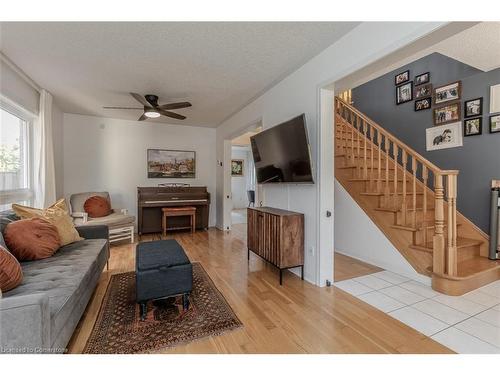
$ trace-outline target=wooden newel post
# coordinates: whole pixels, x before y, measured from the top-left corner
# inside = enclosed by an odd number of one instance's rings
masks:
[[[435,192],[435,217],[434,221],[435,229],[435,233],[433,239],[433,272],[442,276],[445,272],[445,251],[444,228],[444,197],[443,176],[435,172],[434,190]]]
[[[457,227],[456,216],[457,208],[456,210],[457,192],[457,174],[449,174],[447,177],[447,191],[448,213],[448,232],[446,262],[447,260],[447,274],[451,276],[457,276]]]

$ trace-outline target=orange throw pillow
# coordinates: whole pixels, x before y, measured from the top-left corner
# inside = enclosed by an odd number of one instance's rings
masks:
[[[111,207],[109,202],[106,198],[99,196],[92,196],[85,201],[84,205],[84,209],[87,214],[92,218],[97,218],[107,216],[111,213]]]
[[[43,219],[35,218],[23,219],[9,223],[5,229],[4,234],[5,243],[13,255],[20,261],[37,260],[47,258],[53,255],[60,246],[60,237],[57,229],[53,224]]]
[[[1,246],[0,247],[0,290],[4,292],[8,291],[18,286],[22,281],[23,277],[22,270],[21,266],[19,262],[8,250]]]

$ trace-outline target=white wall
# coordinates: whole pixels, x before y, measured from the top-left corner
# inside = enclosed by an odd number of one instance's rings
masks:
[[[110,191],[113,206],[119,208],[128,208],[133,215],[137,215],[137,186],[155,186],[159,183],[179,182],[188,183],[194,186],[206,186],[211,194],[210,226],[215,225],[215,172],[216,168],[215,147],[215,129],[209,128],[120,120],[71,114],[64,114],[64,193],[67,198],[73,193],[89,191]],[[196,179],[147,179],[147,148],[154,148],[196,151]]]
[[[239,209],[248,207],[247,187],[247,183],[248,164],[249,152],[248,148],[243,147],[233,146],[231,158],[234,159],[242,159],[244,164],[243,169],[243,176],[231,176],[231,191],[233,207],[235,209]]]
[[[321,137],[329,134],[327,129],[333,125],[320,119],[328,118],[327,114],[321,114],[320,89],[404,46],[438,28],[443,23],[429,23],[406,22],[396,23],[377,22],[361,24],[345,36],[228,119],[217,128],[217,160],[224,160],[224,166],[217,168],[217,227],[226,227],[230,221],[230,212],[224,208],[231,187],[223,173],[230,156],[224,146],[224,141],[230,139],[248,125],[261,119],[264,129],[289,119],[301,113],[305,113],[308,126],[314,169],[323,171],[321,178],[321,190],[334,192],[333,168],[330,168],[329,176],[323,175],[329,171],[323,170],[320,162],[333,159],[332,145],[320,143]],[[305,217],[305,279],[320,285],[325,285],[326,279],[333,280],[333,221],[325,215],[327,209],[333,211],[330,200],[323,200],[324,194],[320,194],[320,186],[316,185],[288,185],[266,186],[264,190],[264,199],[265,205],[287,209],[304,213]],[[318,228],[330,228],[330,233],[324,230]]]
[[[335,233],[334,235],[335,251],[408,277],[420,281],[430,284],[430,278],[423,276],[416,272],[413,268],[392,244],[383,233],[364,212],[344,188],[335,180],[335,208],[334,219],[335,223],[334,227]]]

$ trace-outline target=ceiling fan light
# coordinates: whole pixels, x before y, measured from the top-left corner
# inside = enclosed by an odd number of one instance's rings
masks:
[[[145,116],[149,118],[156,118],[160,117],[160,113],[155,110],[151,108],[152,109],[147,109],[144,113]]]

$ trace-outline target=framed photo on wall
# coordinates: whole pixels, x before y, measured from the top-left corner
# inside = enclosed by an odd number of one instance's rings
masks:
[[[471,117],[478,116],[482,115],[483,99],[482,97],[480,98],[469,100],[464,102],[464,117]]]
[[[414,110],[417,111],[419,111],[426,110],[431,108],[432,101],[430,97],[426,98],[420,99],[419,100],[415,100]]]
[[[405,71],[396,75],[395,78],[395,84],[396,86],[406,82],[410,80],[409,79],[410,71],[408,70],[406,71]]]
[[[232,159],[231,162],[231,176],[240,177],[244,176],[244,160],[242,159]]]
[[[415,79],[415,84],[416,86],[424,84],[430,82],[430,72],[427,72],[416,76]]]
[[[461,95],[461,81],[457,81],[443,86],[438,87],[434,89],[434,104],[439,104],[460,99]]]
[[[396,87],[396,103],[397,105],[405,103],[413,100],[413,82],[409,82]]]
[[[500,112],[500,84],[496,84],[498,85],[491,86],[490,89],[490,114],[498,112]]]
[[[147,166],[148,178],[195,178],[196,166],[196,152],[194,151],[173,150],[157,149],[147,149]]]
[[[462,126],[461,122],[457,122],[449,124],[440,126],[436,126],[431,128],[426,129],[426,151],[432,151],[463,146]]]
[[[433,109],[433,115],[434,125],[438,126],[453,122],[459,121],[461,116],[460,101],[455,103],[451,103],[447,105],[436,108]]]
[[[479,117],[478,118],[466,119],[464,121],[464,136],[471,136],[478,135],[482,134],[482,119],[483,118]]]
[[[500,132],[500,114],[495,115],[491,116],[490,117],[490,133],[493,133]]]
[[[414,94],[415,99],[417,99],[427,97],[431,97],[432,95],[432,84],[425,84],[427,85],[422,85],[418,87],[415,87]]]

